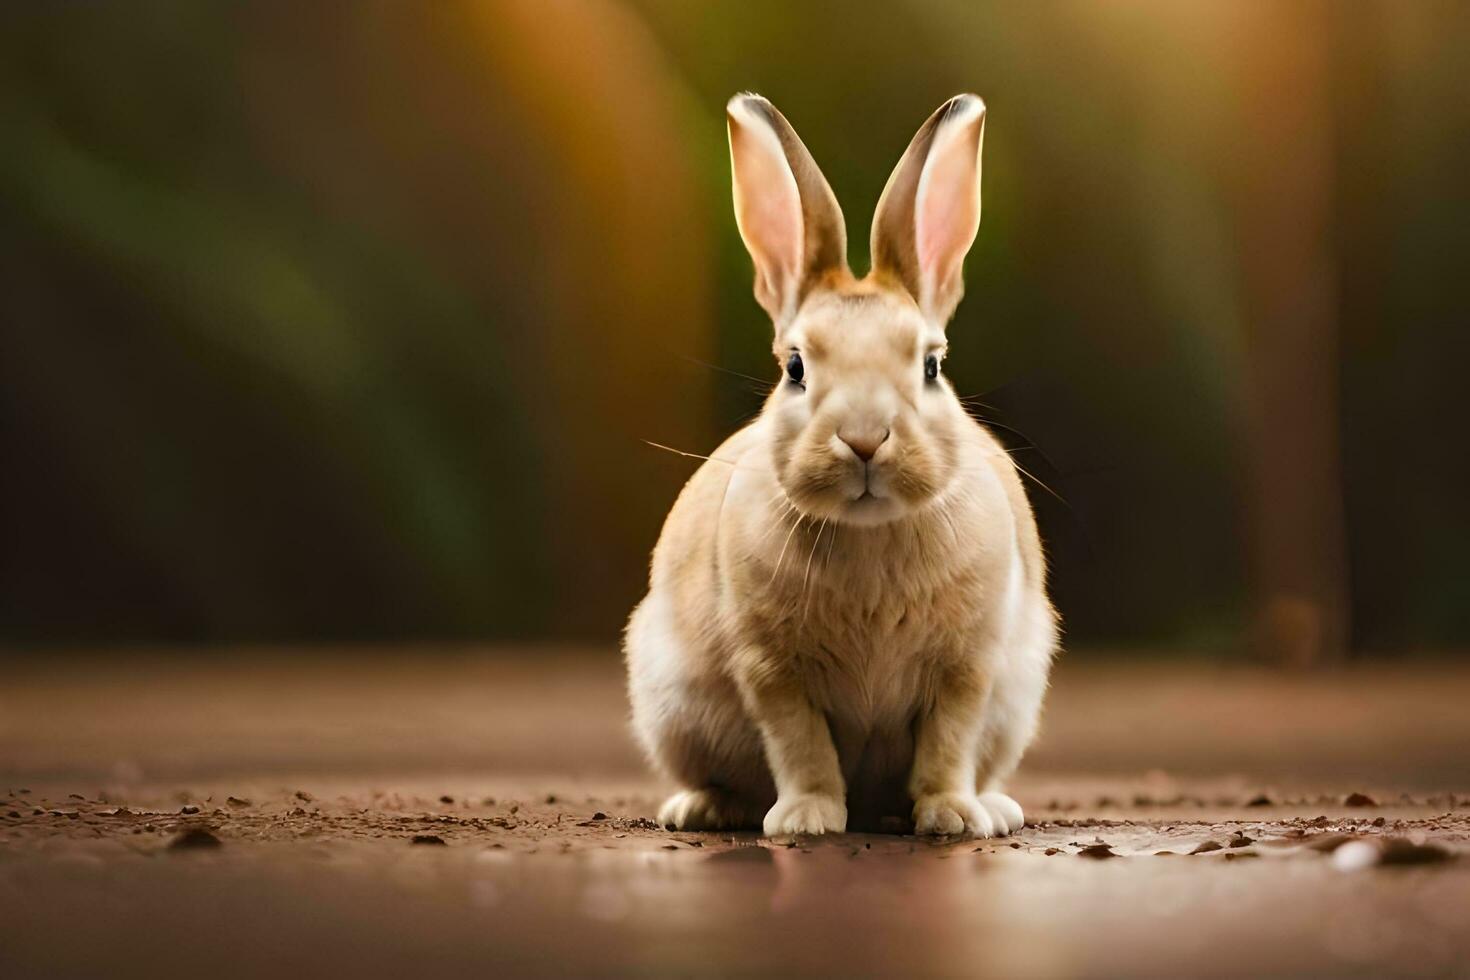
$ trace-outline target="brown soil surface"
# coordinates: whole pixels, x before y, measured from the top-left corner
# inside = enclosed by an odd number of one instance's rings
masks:
[[[665,833],[649,820],[667,787],[646,773],[627,737],[617,658],[552,651],[477,654],[416,651],[296,655],[242,651],[210,661],[70,658],[4,665],[0,693],[0,977],[350,972],[367,975],[766,975],[899,976],[1470,975],[1470,670],[1438,663],[1312,674],[1071,658],[1059,668],[1045,735],[1013,787],[1029,818],[1026,831],[1006,841],[936,840],[870,835],[769,841],[752,834]]]

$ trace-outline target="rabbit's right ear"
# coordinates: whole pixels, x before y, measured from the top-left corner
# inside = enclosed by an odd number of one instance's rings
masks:
[[[962,263],[977,234],[981,213],[980,179],[985,107],[979,96],[967,94],[952,98],[931,115],[913,139],[881,195],[874,218],[871,241],[874,271],[904,286],[929,320],[942,326],[949,321],[963,293]]]
[[[735,215],[739,231],[755,263],[755,297],[770,315],[778,330],[790,321],[812,284],[829,271],[846,269],[846,236],[844,220],[833,192],[811,156],[786,119],[764,97],[746,93],[732,98],[727,107]]]

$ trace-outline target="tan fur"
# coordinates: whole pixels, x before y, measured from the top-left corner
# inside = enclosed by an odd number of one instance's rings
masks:
[[[913,296],[882,271],[858,281],[841,266],[809,270],[794,312],[776,322],[774,353],[782,365],[796,349],[805,363],[806,388],[783,379],[754,423],[729,438],[691,478],[672,509],[654,554],[648,594],[629,620],[626,650],[635,731],[655,764],[682,787],[659,814],[662,822],[685,829],[763,825],[767,833],[821,833],[909,818],[920,833],[1004,834],[1021,826],[1021,810],[998,790],[1034,735],[1058,628],[1045,592],[1042,549],[1022,484],[1004,448],[964,412],[945,378],[924,380],[924,357],[944,349],[944,324],[926,316]],[[857,434],[882,442],[866,467],[848,447]]]

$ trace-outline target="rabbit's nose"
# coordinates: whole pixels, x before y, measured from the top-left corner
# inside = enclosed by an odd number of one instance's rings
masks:
[[[871,461],[881,445],[887,440],[891,431],[885,427],[882,431],[872,430],[861,431],[845,430],[839,430],[838,435],[839,439],[847,445],[858,458],[865,462]]]

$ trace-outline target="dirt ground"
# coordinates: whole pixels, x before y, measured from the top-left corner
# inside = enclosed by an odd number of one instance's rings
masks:
[[[0,664],[0,976],[261,975],[313,971],[370,976],[786,976],[1470,976],[1470,669],[1435,663],[1390,664],[1315,675],[1070,655],[1058,669],[1044,734],[1012,788],[1029,816],[1024,833],[997,842],[860,835],[764,841],[754,834],[665,833],[649,820],[666,788],[646,772],[625,731],[619,664],[611,652],[375,650],[302,653],[243,651],[201,659],[60,657]]]

